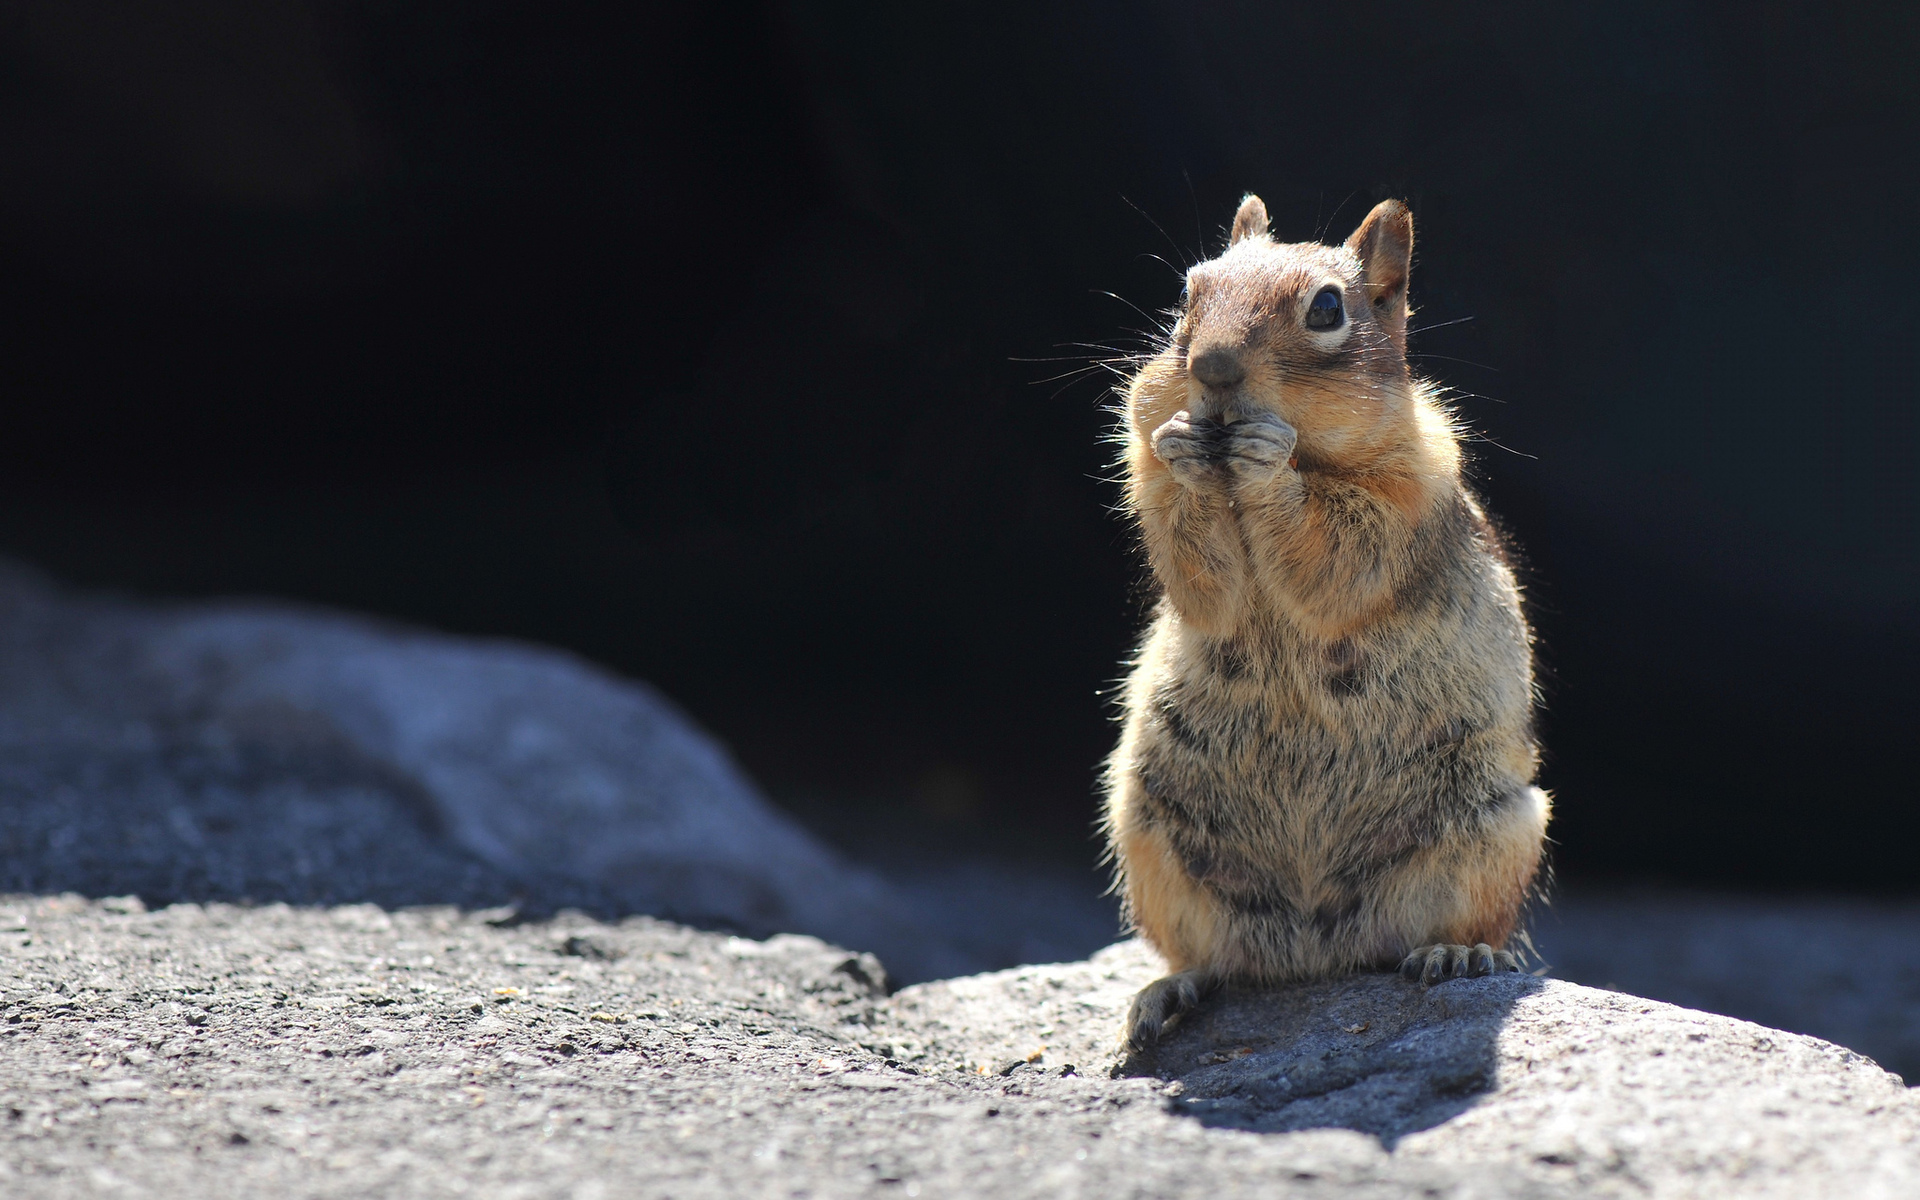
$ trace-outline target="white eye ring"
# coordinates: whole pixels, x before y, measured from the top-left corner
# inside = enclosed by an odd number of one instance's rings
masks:
[[[1344,289],[1336,282],[1328,281],[1315,290],[1304,304],[1301,316],[1301,324],[1322,346],[1330,349],[1342,343],[1351,332],[1352,323],[1346,315]]]

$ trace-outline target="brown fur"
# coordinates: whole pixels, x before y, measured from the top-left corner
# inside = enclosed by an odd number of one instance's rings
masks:
[[[1431,945],[1501,948],[1512,935],[1540,862],[1549,802],[1536,787],[1530,638],[1515,581],[1481,507],[1462,483],[1457,430],[1430,388],[1410,374],[1405,355],[1412,220],[1401,203],[1381,203],[1344,246],[1274,243],[1261,201],[1249,196],[1236,216],[1228,250],[1189,272],[1186,302],[1166,346],[1131,379],[1125,411],[1127,498],[1163,597],[1125,690],[1125,730],[1108,766],[1106,826],[1129,919],[1178,974],[1142,995],[1132,1034],[1148,1038],[1207,986],[1222,980],[1282,982],[1392,966]],[[1327,287],[1340,296],[1339,327],[1317,332],[1306,324],[1310,303]]]

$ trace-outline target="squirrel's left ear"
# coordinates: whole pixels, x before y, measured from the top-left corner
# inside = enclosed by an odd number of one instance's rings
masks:
[[[1373,209],[1345,244],[1360,258],[1366,293],[1371,311],[1398,344],[1404,345],[1408,306],[1408,285],[1413,238],[1413,224],[1410,210],[1399,200],[1385,200]]]
[[[1250,237],[1265,236],[1269,231],[1269,216],[1262,200],[1257,196],[1249,193],[1245,195],[1236,213],[1230,232],[1229,247]]]

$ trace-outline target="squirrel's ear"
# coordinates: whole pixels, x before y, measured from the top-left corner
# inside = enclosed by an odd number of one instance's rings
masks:
[[[1408,310],[1408,283],[1413,242],[1413,224],[1410,210],[1399,200],[1385,200],[1373,209],[1345,244],[1360,258],[1368,301],[1375,316],[1397,341],[1403,341]]]
[[[1262,200],[1254,194],[1247,194],[1240,204],[1232,224],[1229,245],[1234,245],[1250,237],[1267,235],[1269,228],[1269,216]]]

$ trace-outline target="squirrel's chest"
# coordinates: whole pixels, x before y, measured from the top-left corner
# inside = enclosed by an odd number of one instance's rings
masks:
[[[1404,682],[1386,670],[1379,654],[1371,653],[1353,638],[1314,644],[1286,642],[1276,645],[1222,637],[1189,644],[1163,662],[1152,691],[1154,707],[1167,718],[1170,733],[1184,720],[1214,750],[1261,746],[1271,753],[1286,749],[1271,742],[1367,739],[1378,734],[1404,709],[1420,704],[1416,697],[1395,695]]]

